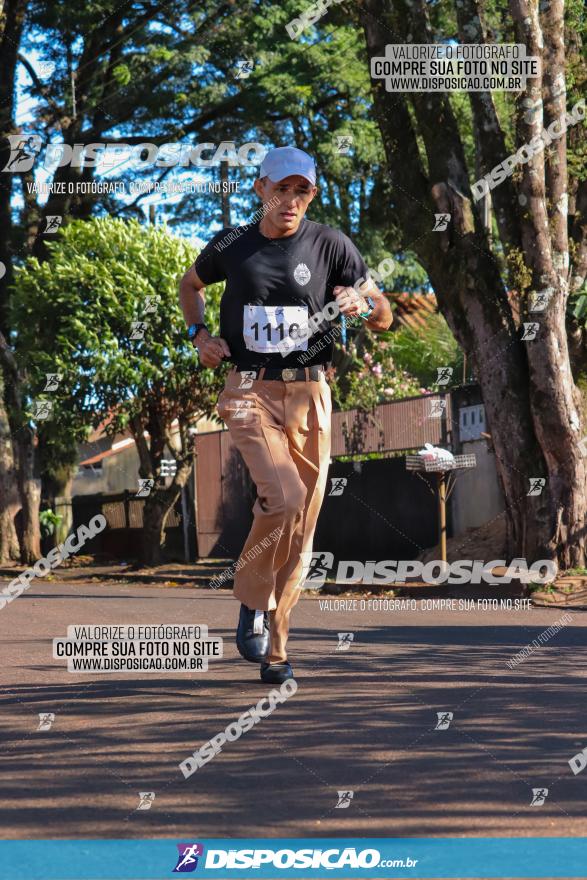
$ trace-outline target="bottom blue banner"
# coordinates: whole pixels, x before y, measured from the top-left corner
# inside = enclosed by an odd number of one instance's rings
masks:
[[[5,880],[163,880],[182,874],[225,880],[233,878],[374,878],[515,878],[587,878],[587,838],[513,838],[423,839],[419,838],[235,839],[184,839],[180,840],[72,840],[0,841],[0,877]]]

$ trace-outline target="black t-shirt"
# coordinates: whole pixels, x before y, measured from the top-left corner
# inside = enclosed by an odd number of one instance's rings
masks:
[[[334,299],[333,288],[338,285],[352,286],[361,278],[367,278],[368,269],[357,249],[346,235],[325,225],[304,219],[293,236],[270,240],[259,232],[259,223],[248,226],[222,229],[206,246],[195,261],[195,271],[205,284],[227,281],[220,305],[220,334],[230,348],[232,361],[241,367],[258,369],[262,366],[282,368],[326,363],[331,359],[333,346],[331,328],[340,318],[331,323],[326,321],[305,340],[299,341],[296,328]],[[284,355],[276,345],[284,336],[294,338],[298,347]]]

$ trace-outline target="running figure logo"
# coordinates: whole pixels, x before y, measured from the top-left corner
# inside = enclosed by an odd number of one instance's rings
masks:
[[[132,321],[131,324],[131,333],[129,337],[130,340],[143,340],[147,329],[149,325],[149,322],[139,321]]]
[[[447,229],[451,219],[451,213],[435,213],[435,221],[434,226],[432,231],[444,231]]]
[[[444,366],[440,367],[437,367],[437,376],[436,385],[447,385],[451,378],[453,374],[453,368],[449,366]]]
[[[52,725],[55,718],[55,713],[39,713],[39,725],[36,731],[45,731],[50,730]]]
[[[437,716],[438,720],[436,725],[435,730],[444,730],[448,729],[452,720],[454,716],[452,712],[437,712]]]
[[[345,791],[339,791],[337,792],[339,800],[335,807],[341,809],[348,808],[354,795],[354,791],[350,790]]]
[[[32,418],[37,421],[49,419],[53,411],[53,401],[42,399],[41,400],[37,400],[33,402]]]
[[[429,406],[428,418],[441,418],[445,411],[446,405],[446,401],[443,399],[436,398],[428,400]]]
[[[549,788],[532,788],[533,797],[530,806],[540,806],[544,804],[549,792]]]
[[[301,555],[302,563],[303,567],[300,582],[306,589],[316,588],[317,589],[323,586],[329,571],[332,567],[334,563],[334,558],[333,554],[329,552],[311,551],[303,551]]]
[[[253,386],[253,382],[256,378],[256,371],[252,370],[246,370],[240,372],[239,388],[247,390]]]
[[[48,374],[45,374],[46,378],[46,384],[42,391],[51,391],[58,390],[59,385],[63,377],[61,373],[52,373]]]
[[[156,796],[155,792],[139,792],[139,803],[137,809],[141,811],[148,810],[150,809],[153,803]]]
[[[335,478],[331,478],[331,489],[328,496],[338,496],[342,495],[347,484],[347,478],[341,477],[337,477]]]
[[[349,155],[351,151],[354,139],[352,135],[342,135],[336,137],[337,145],[336,152],[341,155]]]
[[[62,215],[47,215],[45,219],[46,219],[46,224],[45,233],[50,233],[57,232],[60,227],[62,219]]]
[[[350,650],[351,645],[354,640],[354,632],[338,632],[338,643],[336,651],[346,651]]]
[[[23,172],[30,171],[40,151],[42,145],[42,141],[40,135],[31,135],[27,136],[17,135],[7,135],[6,138],[9,142],[10,146],[10,155],[2,171],[18,173]]]
[[[530,294],[530,303],[529,312],[535,312],[544,311],[548,305],[554,292],[554,288],[550,287],[540,291],[534,292]]]
[[[147,497],[150,493],[154,487],[155,481],[152,479],[138,479],[139,486],[139,490],[137,492],[135,497]]]
[[[521,341],[531,341],[535,339],[537,335],[540,325],[536,322],[526,322],[522,324],[523,328],[523,333],[521,337]]]
[[[530,478],[530,488],[527,494],[529,496],[537,496],[541,494],[546,482],[546,478]]]
[[[178,873],[193,872],[197,867],[199,858],[203,855],[204,849],[203,845],[199,843],[193,843],[191,844],[177,844],[179,854],[177,863],[173,871]]]
[[[160,295],[147,295],[145,299],[142,315],[153,314],[157,313],[157,307],[160,303],[161,299]]]
[[[248,78],[253,71],[255,66],[255,61],[251,59],[244,59],[246,60],[239,61],[236,67],[235,77],[238,79],[243,79]]]

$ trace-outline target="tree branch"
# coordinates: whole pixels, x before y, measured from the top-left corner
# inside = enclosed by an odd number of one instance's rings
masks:
[[[522,177],[519,189],[524,209],[521,220],[522,244],[526,262],[533,272],[532,286],[536,289],[544,288],[544,279],[553,277],[553,263],[546,202],[544,154],[539,150],[528,162],[522,165]],[[518,97],[516,123],[517,143],[521,145],[539,137],[542,131],[542,72],[535,77],[528,79],[526,91]],[[526,46],[526,55],[542,57],[543,39],[535,0],[509,0],[510,9],[514,22],[517,42]],[[526,112],[529,105],[533,108],[533,113]]]
[[[481,173],[485,174],[503,161],[507,154],[505,138],[491,92],[469,92],[469,98],[477,130],[476,146],[481,158]],[[492,191],[491,196],[501,241],[505,248],[521,248],[519,220],[519,210],[515,188],[511,178],[508,178]],[[478,0],[461,0],[456,6],[459,34],[462,43],[486,44],[486,34],[480,14]]]
[[[148,444],[144,435],[145,429],[142,418],[138,415],[132,417],[129,424],[135,441],[140,463],[140,475],[145,479],[152,479],[154,476]]]
[[[421,161],[416,137],[405,98],[402,94],[395,103],[393,117],[388,111],[384,84],[380,79],[372,80],[375,113],[381,133],[390,174],[393,197],[404,220],[417,234],[425,235],[429,227],[423,206],[433,213],[433,205],[430,195],[429,182]],[[387,34],[394,31],[389,12],[381,9],[382,4],[376,0],[362,0],[360,7],[360,18],[366,37],[370,57],[384,55]],[[411,232],[406,235],[404,225],[404,244],[408,245]]]
[[[547,205],[550,221],[554,268],[559,276],[567,279],[569,275],[568,238],[567,148],[565,135],[555,139],[550,146],[545,147],[545,181]],[[544,125],[546,129],[554,121],[564,118],[566,108],[564,18],[564,0],[551,0],[545,6],[543,14],[544,28],[543,83]]]
[[[63,112],[62,110],[49,93],[49,87],[40,80],[31,64],[20,52],[17,57],[19,62],[25,67],[35,86],[37,91],[49,104],[57,115],[61,116]]]
[[[580,182],[574,200],[574,211],[571,221],[571,235],[574,245],[574,251],[572,263],[572,272],[569,287],[570,292],[574,293],[582,287],[587,277],[587,179]]]

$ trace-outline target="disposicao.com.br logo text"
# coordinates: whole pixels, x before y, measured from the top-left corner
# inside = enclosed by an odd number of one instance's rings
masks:
[[[257,869],[264,865],[270,865],[277,869],[321,869],[332,870],[344,868],[361,869],[371,869],[377,867],[415,867],[418,861],[407,856],[403,858],[382,860],[380,852],[375,849],[358,849],[354,847],[341,848],[316,849],[310,848],[295,849],[283,848],[277,850],[271,849],[209,849],[206,854],[205,869]]]

